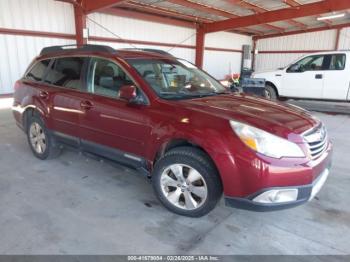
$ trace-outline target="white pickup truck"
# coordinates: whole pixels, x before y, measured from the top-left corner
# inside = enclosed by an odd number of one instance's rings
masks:
[[[259,72],[253,74],[253,78],[264,78],[266,81],[266,97],[272,100],[286,97],[304,99],[338,100],[345,101],[350,101],[350,51],[336,51],[332,52],[324,52],[309,54],[296,61],[285,68],[281,68],[275,71]]]

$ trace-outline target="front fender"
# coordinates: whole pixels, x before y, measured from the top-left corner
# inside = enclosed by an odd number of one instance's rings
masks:
[[[183,121],[184,122],[168,121],[153,126],[151,138],[148,142],[148,147],[147,158],[153,163],[158,154],[162,154],[169,143],[176,140],[187,141],[187,142],[203,149],[207,154],[213,158],[212,156],[218,154],[229,154],[229,147],[225,137],[232,136],[232,131],[227,120],[220,124],[226,126],[222,128],[215,128],[195,126],[190,125],[190,120],[188,119],[189,122]]]

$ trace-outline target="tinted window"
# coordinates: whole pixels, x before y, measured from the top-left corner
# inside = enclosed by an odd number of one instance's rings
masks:
[[[179,59],[129,59],[128,61],[137,71],[140,75],[160,97],[167,99],[181,99],[192,98],[211,95],[215,95],[226,92],[226,89],[218,82],[213,78],[195,66],[185,60]]]
[[[44,60],[37,62],[31,69],[28,73],[27,72],[26,78],[34,81],[42,81],[42,79],[50,63],[50,60]]]
[[[331,57],[330,63],[329,70],[344,70],[345,68],[346,57],[345,54],[335,54],[331,56]]]
[[[302,59],[288,68],[287,71],[288,72],[295,72],[314,71],[325,70],[324,65],[325,57],[327,56],[323,55],[315,55],[313,56],[309,56]]]
[[[305,58],[298,63],[300,65],[304,68],[305,71],[313,71],[322,70],[323,60],[324,62],[324,56],[311,56],[306,58]]]
[[[55,59],[55,61],[52,68],[45,79],[45,82],[55,85],[75,89],[80,89],[82,84],[81,81],[81,73],[84,62],[84,58],[78,57],[69,57],[65,58],[61,58]]]
[[[97,58],[93,58],[90,63],[89,84],[89,92],[96,94],[107,96],[115,98],[119,96],[119,89],[124,85],[129,85],[133,84],[132,80],[129,78],[122,68],[113,62],[108,60]]]

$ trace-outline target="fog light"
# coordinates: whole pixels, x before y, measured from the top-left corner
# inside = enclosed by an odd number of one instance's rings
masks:
[[[287,202],[296,201],[298,197],[298,189],[273,189],[275,190],[270,190],[263,193],[259,195],[253,199],[254,202],[265,203],[271,203],[269,204],[278,203],[282,203]]]

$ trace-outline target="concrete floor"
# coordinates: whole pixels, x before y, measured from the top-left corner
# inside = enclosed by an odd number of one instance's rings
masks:
[[[337,113],[340,114],[350,114],[350,102],[332,102],[322,101],[302,100],[296,100],[290,99],[285,102],[287,102],[306,109],[306,110],[319,112],[335,114]]]
[[[41,161],[33,157],[27,145],[25,136],[15,125],[9,109],[0,109],[0,254],[180,254],[346,254],[350,254],[350,169],[349,165],[350,131],[350,116],[341,115],[335,116],[316,113],[326,124],[334,144],[334,163],[330,177],[316,199],[305,205],[293,209],[267,213],[259,213],[227,208],[221,203],[211,214],[199,219],[194,219],[177,216],[169,212],[158,203],[147,180],[134,171],[97,161],[74,152],[66,151],[58,158],[50,161]]]

